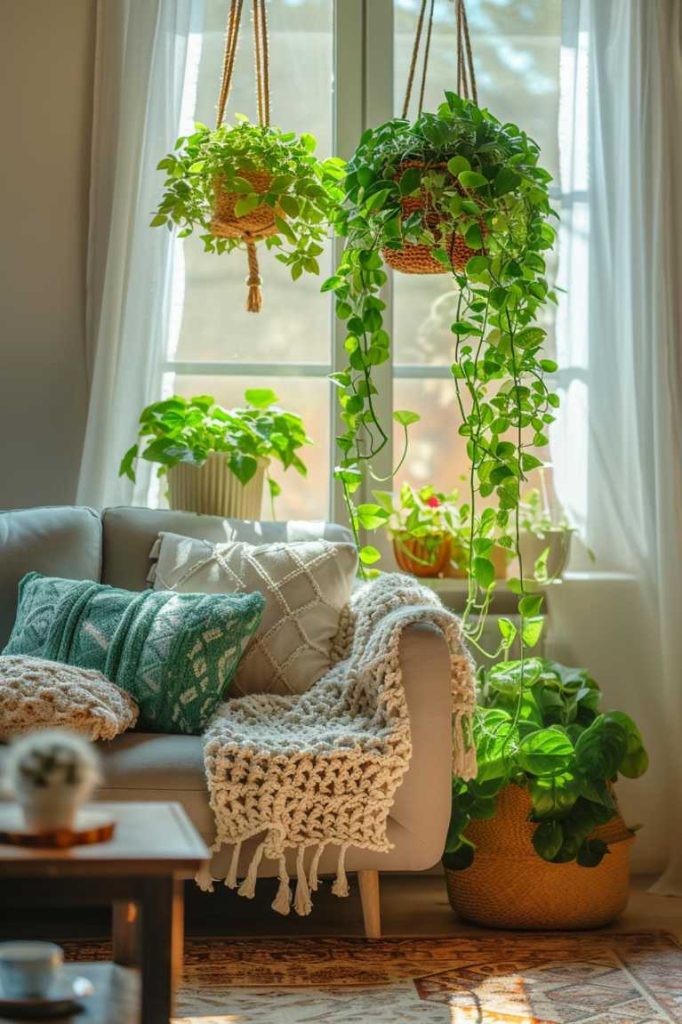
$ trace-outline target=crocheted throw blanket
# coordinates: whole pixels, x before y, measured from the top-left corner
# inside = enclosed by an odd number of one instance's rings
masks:
[[[441,605],[434,593],[408,576],[388,573],[358,588],[343,616],[329,671],[303,695],[287,696],[257,694],[229,701],[220,706],[204,736],[204,758],[211,804],[216,823],[215,853],[226,843],[234,847],[225,884],[236,889],[241,843],[255,836],[262,836],[239,889],[241,895],[252,898],[262,857],[277,860],[280,883],[272,908],[286,915],[292,902],[285,851],[296,849],[295,910],[303,916],[311,911],[311,894],[318,886],[317,869],[322,850],[330,843],[339,846],[337,875],[332,890],[339,897],[349,893],[343,860],[349,845],[384,853],[392,847],[387,836],[388,814],[411,757],[410,721],[401,675],[399,648],[402,633],[410,624],[427,621],[441,628],[448,644],[451,658],[453,725],[453,771],[464,780],[476,773],[475,751],[471,744],[470,720],[475,701],[473,664],[463,642],[458,619]],[[201,888],[212,889],[212,880],[207,868],[196,879]]]

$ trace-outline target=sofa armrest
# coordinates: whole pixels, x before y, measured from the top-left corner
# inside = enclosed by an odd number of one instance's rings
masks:
[[[410,718],[412,757],[402,785],[398,789],[390,817],[413,836],[419,837],[418,863],[413,863],[410,868],[418,870],[433,866],[442,856],[450,815],[452,780],[452,708],[450,654],[444,635],[436,625],[428,622],[418,622],[407,627],[402,634],[400,649],[401,668]]]

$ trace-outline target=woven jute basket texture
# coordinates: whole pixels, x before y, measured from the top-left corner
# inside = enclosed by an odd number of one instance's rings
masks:
[[[203,465],[198,467],[181,463],[168,470],[169,505],[172,509],[255,521],[261,517],[265,472],[268,460],[262,459],[255,474],[247,484],[243,485],[227,466],[225,456],[218,453],[211,453]]]
[[[419,577],[428,578],[436,577],[445,570],[450,558],[450,539],[444,536],[439,545],[428,546],[417,538],[401,537],[393,542],[395,559],[401,570]]]
[[[429,204],[426,196],[423,192],[418,195],[407,196],[401,199],[402,218],[406,218],[417,211],[423,211],[423,223],[432,231],[440,246],[448,252],[451,268],[445,265],[432,256],[430,246],[407,244],[398,249],[384,248],[382,254],[385,263],[393,269],[406,274],[415,274],[428,275],[449,273],[452,266],[458,273],[463,271],[469,259],[481,251],[470,248],[461,236],[451,232],[444,236],[440,230],[440,216]],[[406,161],[399,166],[398,177],[407,169],[411,167],[425,168],[424,164],[418,161]],[[445,165],[439,166],[435,169],[446,170]],[[464,192],[459,185],[457,191]]]
[[[618,814],[591,836],[602,839],[609,845],[609,851],[598,866],[591,868],[582,867],[573,862],[555,864],[545,861],[536,854],[532,846],[532,836],[537,824],[527,821],[531,803],[527,791],[511,784],[500,793],[495,819],[472,821],[465,834],[477,847],[473,865],[462,871],[446,870],[447,890],[452,907],[461,917],[476,924],[503,929],[573,930],[600,927],[610,922],[624,910],[628,899],[630,871],[630,848],[634,837]]]
[[[275,215],[283,217],[283,211],[263,203],[247,214],[239,217],[235,216],[235,205],[242,196],[238,193],[225,190],[218,178],[214,183],[214,214],[211,224],[211,233],[217,236],[232,238],[242,238],[253,241],[277,234]],[[272,175],[263,171],[245,171],[240,172],[239,176],[250,182],[257,193],[266,193],[272,181]]]

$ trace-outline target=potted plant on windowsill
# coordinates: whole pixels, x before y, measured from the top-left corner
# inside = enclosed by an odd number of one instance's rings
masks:
[[[276,394],[269,389],[247,389],[245,393],[246,407],[229,410],[217,404],[213,396],[173,397],[147,406],[140,415],[139,441],[128,450],[122,460],[119,473],[134,481],[137,462],[140,458],[159,465],[158,476],[168,475],[170,508],[237,518],[258,519],[261,514],[264,480],[268,478],[270,495],[273,500],[281,491],[280,486],[269,475],[269,466],[274,461],[279,462],[285,470],[292,467],[304,477],[308,471],[298,452],[304,445],[312,443],[305,430],[301,417],[278,407]]]
[[[151,226],[179,225],[181,238],[199,229],[205,251],[221,254],[245,245],[249,251],[249,311],[260,309],[259,277],[253,256],[255,243],[264,239],[267,248],[277,250],[277,259],[288,266],[294,281],[304,272],[319,274],[318,260],[335,209],[342,196],[339,179],[343,177],[344,162],[335,158],[319,161],[314,154],[316,139],[310,134],[297,135],[270,125],[256,125],[241,117],[235,125],[220,124],[215,130],[199,122],[190,136],[178,138],[175,150],[164,156],[157,167],[167,173],[162,196]]]
[[[449,493],[437,492],[431,485],[416,489],[406,481],[401,487],[396,503],[391,492],[374,490],[373,495],[379,507],[383,525],[392,541],[394,554],[397,565],[403,571],[419,577],[431,578],[443,575],[462,549],[457,490]]]
[[[564,514],[559,517],[553,516],[548,503],[540,489],[533,489],[522,496],[520,503],[520,523],[519,548],[523,562],[528,566],[535,566],[536,576],[543,578],[548,582],[561,579],[568,563],[570,556],[572,535],[575,531]]]
[[[479,771],[474,781],[454,780],[452,815],[444,860],[449,894],[454,909],[467,919],[488,926],[508,928],[583,928],[604,925],[622,911],[628,898],[629,850],[634,833],[621,819],[613,788],[619,774],[634,779],[645,773],[649,761],[638,728],[625,713],[600,711],[601,693],[597,684],[586,671],[535,658],[524,661],[507,661],[483,672],[474,729]]]

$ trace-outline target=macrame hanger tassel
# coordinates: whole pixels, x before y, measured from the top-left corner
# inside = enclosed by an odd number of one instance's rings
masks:
[[[248,289],[246,308],[249,312],[259,312],[262,307],[262,279],[260,275],[256,244],[252,241],[247,241],[247,256],[249,273],[246,281]]]
[[[246,875],[238,889],[238,894],[246,898],[250,899],[254,898],[258,874],[258,869],[263,856],[266,840],[264,839],[257,847],[252,858]]]
[[[277,894],[275,899],[271,905],[272,909],[286,917],[290,912],[291,898],[291,893],[286,865],[286,859],[283,853],[279,859],[279,878],[280,882]]]
[[[312,909],[312,903],[308,881],[306,877],[304,862],[305,848],[302,844],[298,849],[296,866],[297,874],[297,880],[294,901],[294,908],[297,914],[301,916],[305,916],[309,915]]]
[[[337,867],[337,875],[332,887],[332,893],[339,897],[345,897],[349,895],[349,888],[348,881],[345,869],[345,857],[349,844],[343,844],[340,849]]]

